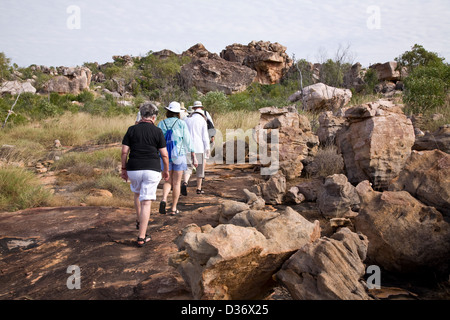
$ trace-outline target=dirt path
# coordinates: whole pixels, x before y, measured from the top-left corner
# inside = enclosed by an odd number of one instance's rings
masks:
[[[135,227],[135,214],[133,209],[108,207],[80,207],[39,208],[0,214],[0,299],[155,299],[192,299],[178,272],[168,264],[168,256],[177,250],[174,240],[182,228],[193,222],[200,226],[209,224],[215,227],[218,223],[218,210],[221,199],[244,200],[245,196],[242,190],[251,186],[259,175],[248,165],[234,166],[209,166],[204,186],[206,193],[202,195],[196,195],[194,180],[189,184],[187,197],[181,197],[179,207],[181,214],[175,217],[158,214],[159,202],[154,202],[148,230],[154,240],[142,248],[137,248],[135,242],[137,234]],[[68,289],[67,281],[71,274],[67,273],[67,268],[73,265],[80,267],[80,289]],[[157,195],[160,200],[162,190],[159,189]]]

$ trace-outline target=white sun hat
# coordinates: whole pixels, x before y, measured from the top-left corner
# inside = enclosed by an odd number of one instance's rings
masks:
[[[193,105],[193,108],[203,108],[203,106],[201,102],[202,101],[195,101]]]
[[[179,103],[175,101],[171,102],[166,108],[165,106],[165,109],[175,113],[180,113],[181,111],[181,107],[180,103]]]

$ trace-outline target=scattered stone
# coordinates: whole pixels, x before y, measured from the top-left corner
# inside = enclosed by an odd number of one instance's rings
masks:
[[[434,272],[448,274],[450,250],[450,225],[443,218],[442,214],[434,208],[423,204],[405,191],[390,191],[378,192],[373,190],[367,180],[359,184],[356,188],[361,201],[359,214],[354,218],[354,224],[357,231],[366,235],[369,241],[368,256],[369,262],[377,265],[389,271],[408,273],[425,272]]]
[[[359,233],[352,232],[347,228],[343,228],[329,238],[325,237],[319,239],[302,247],[284,263],[282,269],[276,273],[276,278],[287,288],[293,299],[302,300],[369,300],[371,299],[367,292],[363,277],[365,273],[365,267],[363,261],[365,260],[368,244],[367,237]]]

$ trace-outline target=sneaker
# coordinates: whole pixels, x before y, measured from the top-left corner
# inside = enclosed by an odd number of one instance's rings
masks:
[[[187,184],[184,182],[181,186],[181,193],[183,196],[187,196]]]

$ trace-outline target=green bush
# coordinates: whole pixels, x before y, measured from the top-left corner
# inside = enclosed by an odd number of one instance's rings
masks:
[[[424,113],[428,111],[432,112],[445,104],[446,98],[450,88],[450,65],[442,63],[438,64],[432,64],[425,66],[419,66],[413,69],[411,73],[404,81],[405,87],[403,100],[413,113]]]
[[[8,168],[4,169],[0,169],[0,210],[3,211],[12,211],[11,212],[24,209],[46,205],[51,197],[51,193],[40,185],[39,181],[33,173],[19,168]]]

